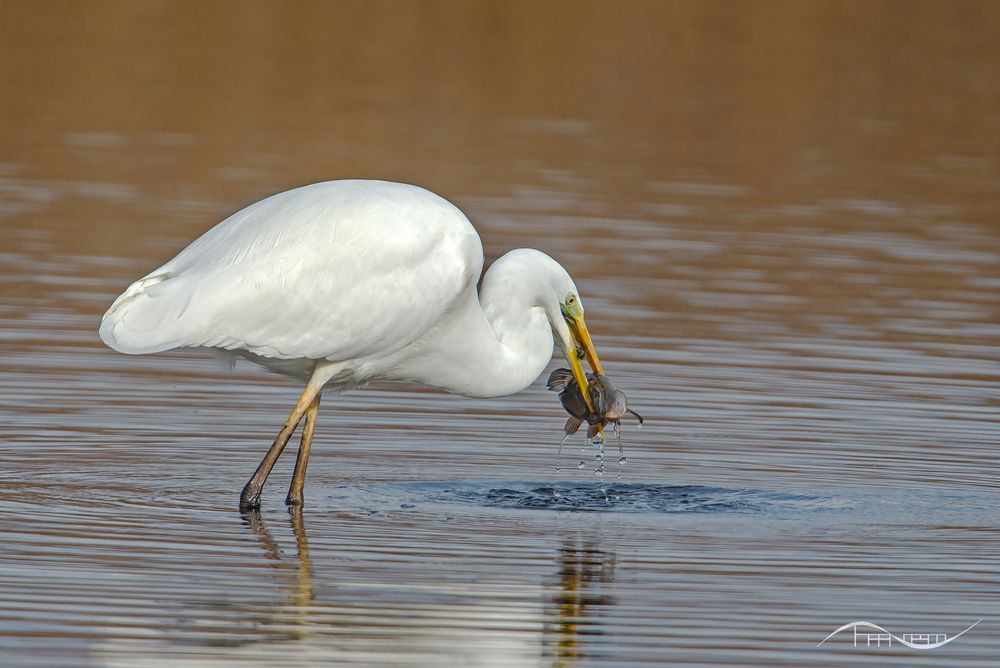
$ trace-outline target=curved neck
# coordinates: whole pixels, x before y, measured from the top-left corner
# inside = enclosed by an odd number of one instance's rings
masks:
[[[480,294],[471,286],[448,316],[407,349],[406,357],[391,374],[394,379],[413,381],[472,397],[497,397],[515,393],[529,386],[542,372],[553,355],[553,339],[551,327],[542,309],[531,305],[525,298],[490,282],[488,271]]]

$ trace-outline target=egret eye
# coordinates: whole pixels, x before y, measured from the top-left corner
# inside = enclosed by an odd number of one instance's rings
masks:
[[[564,317],[571,318],[578,318],[582,317],[583,309],[576,294],[570,292],[564,299],[564,301],[559,305]]]

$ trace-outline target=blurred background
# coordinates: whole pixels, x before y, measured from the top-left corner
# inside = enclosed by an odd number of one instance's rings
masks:
[[[841,665],[845,653],[816,654],[815,642],[857,617],[907,630],[957,631],[980,618],[1000,619],[996,498],[1000,431],[1000,5],[986,1],[763,1],[689,2],[0,2],[0,522],[7,544],[0,560],[0,646],[12,660],[126,665],[151,653],[200,665],[330,660],[383,665],[616,665],[673,660],[694,664]],[[537,247],[559,258],[578,282],[602,360],[650,425],[624,435],[630,464],[604,476],[619,486],[623,515],[556,513],[543,485],[566,479],[565,504],[593,505],[594,454],[569,447],[553,471],[563,416],[539,383],[522,395],[482,403],[406,386],[378,385],[326,403],[314,451],[305,521],[288,523],[275,481],[255,522],[234,513],[238,492],[296,398],[296,386],[242,363],[229,373],[201,351],[132,359],[105,349],[95,334],[101,315],[117,294],[231,212],[279,190],[336,178],[378,178],[421,184],[459,205],[481,233],[489,262],[513,247]],[[955,644],[948,665],[990,665],[1000,634],[987,623]],[[926,665],[892,650],[866,658]]]

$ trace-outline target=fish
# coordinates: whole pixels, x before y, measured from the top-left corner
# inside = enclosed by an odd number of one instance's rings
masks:
[[[644,420],[638,413],[628,408],[626,394],[620,390],[604,375],[593,373],[587,374],[588,390],[594,410],[590,411],[572,371],[565,368],[558,368],[551,373],[547,382],[547,388],[551,391],[557,392],[562,406],[571,417],[567,420],[564,430],[567,435],[576,433],[584,421],[590,425],[586,436],[593,439],[601,427],[610,423],[617,426],[625,415],[633,415],[642,426]]]

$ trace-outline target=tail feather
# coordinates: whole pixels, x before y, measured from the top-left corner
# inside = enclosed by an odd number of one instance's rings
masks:
[[[183,345],[183,336],[177,325],[190,300],[191,290],[177,290],[175,283],[188,282],[167,272],[146,277],[134,283],[120,296],[116,299],[102,319],[99,334],[104,343],[117,351],[130,354],[159,352]],[[187,295],[187,299],[176,299],[177,294]]]

